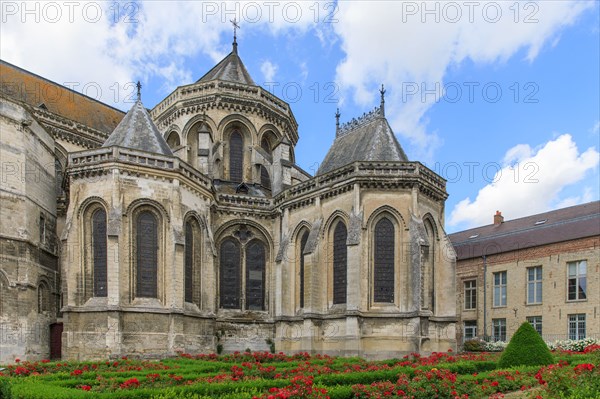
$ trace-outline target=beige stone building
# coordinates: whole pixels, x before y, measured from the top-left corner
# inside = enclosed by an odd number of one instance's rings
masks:
[[[151,110],[144,108],[140,97],[126,114],[6,63],[2,63],[2,156],[17,162],[39,164],[44,175],[38,180],[4,174],[0,194],[2,208],[0,274],[2,328],[18,330],[25,323],[38,323],[47,341],[1,342],[0,361],[58,356],[68,359],[90,359],[124,355],[150,357],[186,352],[267,350],[273,342],[277,351],[322,353],[388,358],[415,351],[443,351],[456,346],[455,267],[454,252],[443,228],[446,181],[418,162],[409,162],[385,117],[383,89],[379,107],[341,126],[337,117],[335,140],[315,177],[308,174],[294,163],[299,126],[288,104],[257,85],[243,65],[235,41],[231,53],[196,82],[179,87]],[[61,99],[51,101],[48,92]]]
[[[495,216],[492,224],[449,235],[457,254],[457,312],[459,316],[458,343],[476,337],[497,341],[507,341],[523,321],[530,321],[547,342],[566,339],[580,339],[586,337],[600,338],[600,203],[599,201],[506,221],[499,211]]]

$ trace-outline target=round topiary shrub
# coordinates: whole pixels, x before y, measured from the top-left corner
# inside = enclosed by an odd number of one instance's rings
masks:
[[[548,347],[541,337],[529,322],[524,322],[515,333],[503,353],[498,364],[502,368],[525,365],[546,365],[554,363],[553,357]]]

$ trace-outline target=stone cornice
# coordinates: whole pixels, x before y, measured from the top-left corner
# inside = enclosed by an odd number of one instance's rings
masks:
[[[298,124],[288,104],[258,86],[250,86],[221,81],[204,82],[180,87],[153,109],[151,114],[159,129],[167,129],[179,116],[192,113],[199,114],[211,109],[222,109],[244,113],[253,113],[262,117],[271,123],[280,127],[285,135],[295,144],[298,140]]]
[[[422,194],[436,201],[444,201],[448,195],[445,188],[445,180],[418,162],[356,162],[320,176],[315,177],[285,190],[274,199],[275,206],[292,209],[311,205],[316,197],[323,199],[334,197],[349,191],[357,184],[362,188],[370,188],[384,190],[409,189],[416,185]]]
[[[55,139],[61,140],[87,148],[95,148],[101,146],[108,137],[108,133],[94,129],[43,109],[30,107],[30,109],[39,122],[43,124]]]
[[[357,183],[363,189],[391,190],[410,189],[416,186],[421,194],[437,202],[443,202],[448,195],[445,189],[445,180],[418,162],[357,162],[323,175],[315,177],[285,190],[274,198],[259,197],[237,194],[227,194],[215,192],[212,180],[186,163],[177,158],[117,147],[110,147],[78,152],[70,154],[68,173],[71,179],[81,178],[108,174],[112,169],[121,169],[123,173],[138,176],[146,176],[158,179],[179,179],[185,187],[203,197],[215,200],[214,209],[221,213],[233,215],[253,215],[263,218],[274,218],[283,208],[295,209],[313,205],[317,198],[323,200],[335,197],[351,191]]]

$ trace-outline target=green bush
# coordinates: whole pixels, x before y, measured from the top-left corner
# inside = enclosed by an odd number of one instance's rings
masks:
[[[524,322],[515,333],[503,353],[498,364],[500,368],[505,368],[523,365],[546,365],[554,363],[554,359],[549,349],[541,337],[529,322]]]

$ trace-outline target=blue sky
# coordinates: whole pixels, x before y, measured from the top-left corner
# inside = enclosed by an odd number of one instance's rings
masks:
[[[1,58],[59,83],[69,82],[78,90],[124,110],[129,108],[126,94],[134,89],[127,83],[142,80],[144,105],[151,108],[178,86],[195,82],[231,50],[232,30],[229,20],[235,16],[242,26],[238,33],[239,53],[255,81],[290,103],[299,125],[300,140],[296,149],[296,160],[305,171],[315,172],[334,138],[336,108],[340,108],[342,123],[379,105],[379,86],[386,84],[386,115],[409,159],[421,161],[448,180],[449,199],[446,203],[446,229],[450,232],[491,222],[494,211],[501,210],[507,219],[599,199],[600,60],[599,3],[594,1],[498,2],[325,1],[279,2],[154,2],[77,2],[75,7],[66,3],[2,2]]]

